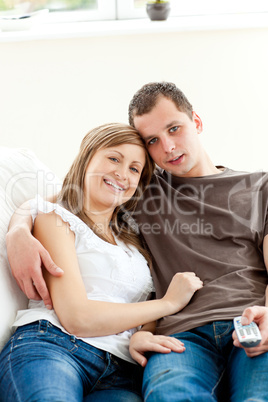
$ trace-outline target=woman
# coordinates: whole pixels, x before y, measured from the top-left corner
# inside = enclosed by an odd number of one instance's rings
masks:
[[[96,128],[86,135],[82,142],[79,153],[66,176],[60,193],[55,203],[46,202],[39,198],[35,201],[38,214],[35,220],[34,235],[46,248],[57,265],[64,270],[64,275],[57,278],[43,271],[53,302],[53,310],[46,309],[43,302],[31,300],[28,309],[18,312],[14,326],[18,327],[0,355],[0,400],[5,401],[99,401],[140,401],[140,390],[141,370],[132,360],[128,350],[129,339],[139,326],[179,311],[202,285],[200,279],[189,275],[174,277],[163,299],[147,301],[153,287],[148,265],[150,261],[148,252],[143,248],[133,226],[127,224],[125,217],[134,210],[138,199],[149,182],[154,166],[137,131],[130,126],[119,124],[109,124]],[[183,351],[183,345],[177,340],[177,350]],[[179,292],[181,287],[186,292]]]

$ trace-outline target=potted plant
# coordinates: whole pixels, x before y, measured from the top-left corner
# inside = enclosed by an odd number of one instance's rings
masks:
[[[146,4],[146,10],[149,17],[152,21],[166,20],[167,19],[170,12],[170,4],[169,0],[148,0]]]

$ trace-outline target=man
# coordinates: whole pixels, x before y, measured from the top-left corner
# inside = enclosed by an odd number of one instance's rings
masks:
[[[189,304],[179,313],[158,321],[155,336],[147,330],[151,326],[146,326],[132,338],[131,347],[132,356],[145,367],[143,393],[146,401],[203,401],[218,400],[221,396],[222,379],[228,382],[229,398],[233,401],[257,400],[263,401],[268,399],[268,388],[266,381],[268,374],[268,318],[268,309],[264,307],[267,275],[264,261],[268,259],[268,229],[267,218],[268,194],[267,175],[260,173],[248,174],[221,167],[215,167],[199,141],[202,130],[202,122],[183,93],[172,83],[152,83],[145,86],[133,96],[129,109],[130,124],[136,127],[145,141],[152,158],[163,171],[157,172],[146,192],[135,215],[140,230],[153,256],[153,274],[157,297],[161,297],[175,272],[193,271],[204,282],[204,287],[196,293]],[[58,275],[62,274],[39,243],[30,237],[29,229],[25,229],[25,217],[20,223],[12,224],[7,239],[8,255],[14,275],[21,287],[30,298],[42,297],[49,309],[51,301],[40,273],[40,259],[48,269]],[[245,324],[253,320],[259,324],[263,339],[260,345],[254,348],[243,350],[233,331],[232,319],[243,313]],[[184,342],[186,349],[183,353],[176,353],[175,343],[166,341],[161,335],[169,335]],[[144,356],[144,350],[152,350],[151,356]],[[20,233],[28,233],[23,241]]]
[[[202,131],[202,122],[183,93],[172,83],[154,83],[143,86],[134,96],[129,107],[129,122],[136,127],[143,138],[153,159],[163,171],[157,173],[145,193],[136,217],[141,232],[153,256],[153,275],[157,298],[163,295],[173,274],[179,271],[193,271],[204,282],[204,287],[195,294],[189,304],[179,313],[159,320],[156,331],[160,335],[170,335],[181,340],[186,348],[185,353],[152,353],[144,371],[143,394],[146,401],[177,401],[190,400],[204,401],[217,400],[221,395],[221,380],[224,376],[228,384],[229,395],[223,397],[236,401],[254,400],[263,401],[268,399],[268,387],[265,380],[268,375],[268,354],[261,354],[266,349],[262,346],[246,350],[233,346],[232,337],[233,330],[232,319],[236,316],[240,316],[247,307],[256,305],[264,306],[267,275],[264,261],[268,259],[268,227],[267,223],[268,193],[268,175],[260,173],[249,174],[220,167],[215,167],[199,141],[199,135]],[[164,352],[166,345],[161,345],[161,339],[142,331],[133,337],[131,345],[132,356],[144,366],[143,348],[146,342],[154,342],[156,351]],[[245,311],[251,320],[256,308]],[[235,339],[235,345],[240,347],[239,342]]]

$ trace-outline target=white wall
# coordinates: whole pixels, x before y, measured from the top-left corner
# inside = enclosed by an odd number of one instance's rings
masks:
[[[214,163],[224,165],[243,170],[268,170],[268,131],[267,127],[268,111],[268,79],[268,29],[244,29],[240,30],[189,32],[86,38],[0,43],[0,146],[29,147],[62,178],[78,150],[81,139],[91,127],[107,122],[114,121],[127,122],[127,106],[134,92],[147,82],[157,80],[166,80],[175,82],[186,94],[203,120],[204,126],[203,141]]]

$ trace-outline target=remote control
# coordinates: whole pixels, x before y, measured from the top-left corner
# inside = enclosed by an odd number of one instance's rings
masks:
[[[261,341],[261,335],[258,327],[256,323],[254,322],[248,325],[242,325],[241,322],[241,316],[234,318],[234,325],[235,329],[238,339],[242,346],[248,348],[257,346]]]

